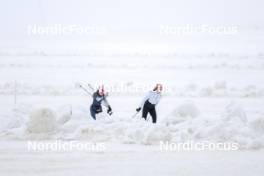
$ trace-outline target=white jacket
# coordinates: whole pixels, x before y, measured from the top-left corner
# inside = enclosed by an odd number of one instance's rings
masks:
[[[161,97],[161,93],[159,93],[156,91],[149,91],[143,99],[140,105],[141,109],[143,107],[144,103],[148,100],[151,104],[156,105],[159,103]]]

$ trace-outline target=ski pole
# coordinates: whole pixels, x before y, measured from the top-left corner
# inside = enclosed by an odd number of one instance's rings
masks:
[[[92,91],[96,91],[95,90],[91,84],[89,83],[88,82],[88,86]]]
[[[133,116],[132,114],[132,118],[135,118],[139,112],[136,112]]]
[[[92,94],[86,89],[81,85],[78,86],[87,93],[92,96]]]

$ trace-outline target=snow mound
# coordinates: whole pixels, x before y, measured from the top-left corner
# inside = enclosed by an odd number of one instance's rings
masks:
[[[176,108],[171,114],[162,120],[162,122],[167,128],[171,137],[170,141],[176,142],[197,141],[206,141],[226,143],[227,142],[237,143],[240,149],[259,149],[264,147],[264,141],[263,143],[264,135],[264,118],[258,118],[253,121],[249,121],[247,117],[246,111],[238,103],[232,102],[224,108],[223,112],[219,114],[214,116],[213,118],[208,115],[199,116],[199,111],[195,104],[191,103],[185,103]]]
[[[65,114],[67,113],[63,114],[57,121],[58,126],[59,125],[63,125],[64,124],[70,120],[72,116],[72,114]]]
[[[99,114],[98,118],[95,122],[81,106],[75,107],[73,115],[69,111],[57,109],[56,113],[52,109],[46,108],[42,108],[34,110],[30,113],[29,118],[18,128],[14,128],[2,131],[0,134],[0,138],[7,139],[50,139],[77,140],[82,140],[94,142],[113,142],[131,144],[158,145],[160,141],[179,142],[186,142],[190,141],[197,142],[201,142],[205,141],[227,143],[237,143],[240,149],[257,149],[264,148],[264,119],[261,115],[253,120],[248,121],[246,111],[240,106],[233,102],[229,104],[223,109],[222,113],[210,115],[206,114],[201,115],[197,106],[192,102],[186,102],[181,104],[168,116],[164,118],[159,118],[157,124],[153,124],[149,121],[146,121],[138,116],[134,118],[115,115],[110,117],[106,114]]]
[[[111,139],[111,133],[107,133],[110,132],[104,128],[105,126],[106,125],[102,125],[95,123],[88,123],[90,124],[85,124],[77,128],[74,135],[74,138],[82,139],[97,142],[103,142],[110,141]],[[114,137],[113,135],[112,137]]]
[[[144,144],[159,144],[160,141],[170,141],[172,137],[170,132],[166,127],[165,125],[154,125],[156,126],[151,126],[147,131],[145,135],[145,137],[143,141]]]
[[[262,117],[260,117],[254,120],[250,123],[251,128],[255,130],[256,132],[260,134],[264,134],[264,118]]]
[[[35,110],[34,111],[30,113],[29,120],[27,124],[27,132],[32,133],[47,133],[52,132],[56,130],[56,113],[52,110],[48,108],[43,108]]]
[[[234,102],[231,102],[230,104],[226,106],[224,116],[223,114],[224,119],[228,121],[232,120],[236,120],[244,123],[247,123],[248,121],[245,110],[240,106]]]
[[[194,118],[198,116],[199,116],[200,112],[196,105],[192,102],[190,101],[188,101],[184,103],[177,107],[172,113],[174,116],[185,117],[190,117]]]

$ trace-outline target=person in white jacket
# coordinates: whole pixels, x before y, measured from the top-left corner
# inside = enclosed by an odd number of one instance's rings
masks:
[[[152,118],[152,122],[156,124],[157,118],[155,106],[159,103],[161,96],[162,89],[162,85],[157,83],[153,90],[148,92],[147,94],[143,99],[140,105],[136,110],[138,113],[142,108],[142,119],[143,117],[146,121],[148,113],[150,113],[150,114]]]

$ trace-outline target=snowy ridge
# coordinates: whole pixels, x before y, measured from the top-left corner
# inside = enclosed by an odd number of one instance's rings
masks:
[[[201,113],[197,106],[192,102],[185,102],[177,107],[157,124],[152,124],[148,121],[145,121],[139,117],[134,118],[128,117],[121,117],[117,115],[110,117],[104,115],[100,115],[97,121],[87,118],[88,110],[80,106],[73,107],[74,111],[72,115],[67,106],[53,110],[49,108],[40,108],[29,111],[30,107],[22,106],[18,107],[16,120],[11,120],[3,126],[0,132],[0,138],[5,140],[8,139],[18,140],[43,139],[82,140],[97,142],[114,142],[130,144],[157,145],[160,141],[179,142],[195,141],[228,142],[234,142],[238,143],[240,149],[259,149],[264,147],[264,123],[263,114],[253,119],[248,119],[245,110],[237,104],[233,102],[226,106],[222,113],[213,118]]]
[[[164,94],[165,96],[186,97],[246,97],[253,97],[259,98],[264,96],[264,88],[256,85],[234,86],[230,86],[224,81],[220,82],[216,82],[211,85],[206,86],[204,85],[198,85],[194,83],[189,84],[185,85],[181,85],[181,87],[174,85],[168,85]],[[74,85],[57,85],[45,84],[37,85],[25,83],[15,82],[8,82],[4,83],[0,83],[0,95],[14,95],[16,92],[16,96],[25,95],[29,95],[62,96],[68,96],[73,95],[80,96],[85,94],[78,88]],[[122,85],[114,85],[112,91],[110,88],[110,94],[114,96],[124,96],[131,95],[129,96],[138,95],[142,95],[145,91],[136,91],[136,85],[133,85],[133,82],[128,82]],[[117,89],[122,86],[123,89]]]
[[[45,47],[36,48],[32,47],[1,47],[0,50],[0,56],[13,56],[17,57],[22,56],[34,56],[36,57],[41,56],[45,56],[49,57],[54,56],[76,56],[99,57],[114,57],[112,58],[121,57],[158,57],[181,58],[235,58],[259,58],[263,59],[264,55],[261,49],[257,51],[255,50],[252,51],[249,49],[245,51],[234,52],[235,50],[226,49],[222,50],[218,48],[213,48],[207,47],[211,49],[201,50],[199,54],[196,50],[187,50],[187,51],[180,49],[174,47],[174,50],[159,51],[146,49],[142,49],[126,50],[124,51],[119,49],[113,50],[107,50],[100,48],[93,48],[89,49],[89,48],[80,49],[71,47],[67,48],[61,48],[51,47],[49,48]],[[211,43],[207,45],[212,45]]]
[[[119,56],[100,53],[98,55],[76,55],[66,54],[58,55],[54,54],[46,55],[13,55],[1,55],[0,68],[29,69],[39,68],[54,69],[77,69],[106,68],[118,68],[133,69],[137,68],[162,69],[233,69],[237,70],[242,69],[264,69],[264,53],[242,53],[238,54],[234,53],[227,53],[207,52],[205,53],[185,53],[157,54],[153,53],[148,55],[133,53],[135,54],[124,54]]]
[[[15,69],[25,69],[36,68],[43,69],[47,68],[52,69],[91,69],[96,68],[101,69],[108,68],[119,69],[123,68],[130,69],[180,69],[186,69],[190,70],[195,69],[213,69],[211,70],[220,69],[229,69],[238,70],[242,69],[255,70],[260,70],[264,69],[264,65],[263,60],[256,61],[252,64],[250,60],[245,60],[244,62],[238,63],[230,61],[229,62],[225,61],[220,61],[213,63],[196,63],[192,59],[192,61],[181,63],[175,64],[161,63],[157,66],[158,65],[150,63],[136,64],[131,64],[127,65],[122,63],[103,63],[99,64],[87,61],[87,62],[82,63],[78,64],[79,63],[72,64],[66,65],[68,64],[50,63],[46,64],[18,63],[14,63],[8,64],[4,63],[0,63],[0,69],[8,68]]]

